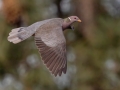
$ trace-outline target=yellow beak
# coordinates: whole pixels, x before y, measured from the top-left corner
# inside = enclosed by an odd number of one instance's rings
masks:
[[[78,22],[82,22],[79,18]]]

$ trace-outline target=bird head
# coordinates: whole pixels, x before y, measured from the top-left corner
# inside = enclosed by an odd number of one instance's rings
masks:
[[[63,29],[70,29],[74,30],[74,26],[71,25],[75,22],[81,22],[81,20],[76,16],[71,16],[69,17],[64,19]]]
[[[81,20],[76,16],[71,16],[67,18],[69,19],[71,23],[76,22],[81,22]]]

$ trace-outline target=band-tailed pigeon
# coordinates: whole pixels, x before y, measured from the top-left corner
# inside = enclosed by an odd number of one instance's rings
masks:
[[[38,48],[41,55],[42,59],[44,63],[52,74],[54,74],[56,77],[57,75],[61,76],[62,72],[65,74],[67,69],[67,65],[66,50],[66,42],[65,38],[63,34],[63,31],[66,29],[72,29],[74,28],[70,25],[75,22],[77,21],[80,22],[82,21],[76,16],[71,16],[69,17],[64,19],[60,18],[55,18],[42,21],[37,22],[27,27],[22,27],[13,29],[9,34],[8,38],[8,42],[9,41],[15,44],[16,44],[34,35],[36,46],[37,44],[37,48]]]

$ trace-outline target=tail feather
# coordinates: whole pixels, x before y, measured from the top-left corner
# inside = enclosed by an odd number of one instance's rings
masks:
[[[17,29],[13,29],[9,34],[8,39],[9,42],[14,42],[12,43],[16,44],[22,41],[18,36],[20,28],[15,28]]]
[[[9,33],[8,40],[8,41],[13,43],[16,44],[24,40],[25,40],[31,36],[35,33],[36,29],[33,29],[32,25],[30,28],[30,26],[28,27],[23,27],[12,29],[13,30]]]
[[[18,30],[13,30],[15,31],[12,30],[9,34],[9,35],[14,34],[18,32]]]

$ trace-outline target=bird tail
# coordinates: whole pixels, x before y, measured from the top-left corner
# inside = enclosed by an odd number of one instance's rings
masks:
[[[23,34],[21,32],[21,27],[19,28],[11,29],[13,30],[9,33],[8,40],[8,41],[13,43],[16,44],[22,41],[22,40],[19,36],[19,34]]]

